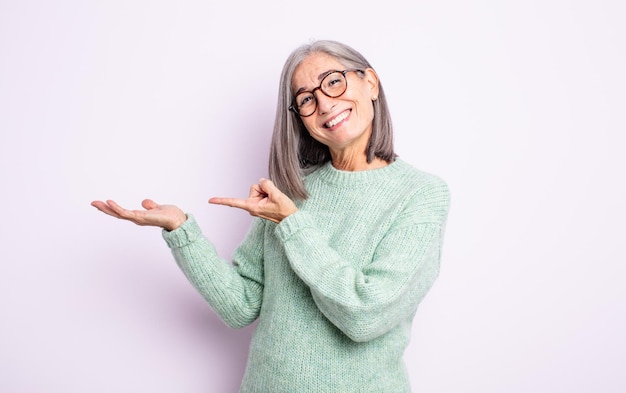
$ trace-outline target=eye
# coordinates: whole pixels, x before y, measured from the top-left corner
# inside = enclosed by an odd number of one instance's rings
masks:
[[[301,107],[312,104],[314,102],[314,98],[312,94],[308,93],[304,94],[302,94],[298,96],[296,101],[298,106]]]
[[[342,73],[338,72],[335,72],[330,74],[325,78],[323,82],[323,86],[322,90],[332,96],[339,93],[344,91],[346,82],[344,77]]]
[[[340,75],[342,74],[332,74],[328,79],[326,82],[326,87],[331,88],[335,87],[338,85],[342,84],[343,79]]]

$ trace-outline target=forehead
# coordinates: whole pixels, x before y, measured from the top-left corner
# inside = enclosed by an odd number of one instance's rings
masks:
[[[325,53],[312,53],[301,62],[295,70],[292,76],[292,86],[294,91],[295,91],[301,88],[314,87],[320,83],[321,79],[326,72],[334,70],[343,70],[343,66],[337,58]]]

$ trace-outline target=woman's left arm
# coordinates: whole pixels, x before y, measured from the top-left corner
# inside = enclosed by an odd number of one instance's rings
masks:
[[[384,334],[402,322],[413,316],[420,302],[431,287],[438,275],[443,235],[449,202],[448,190],[444,183],[439,183],[422,195],[418,195],[419,202],[409,205],[394,223],[378,245],[371,262],[361,269],[356,268],[328,244],[323,235],[317,230],[311,217],[300,211],[284,219],[276,229],[277,236],[281,239],[292,267],[301,279],[310,287],[312,295],[318,307],[328,319],[354,341],[369,341]]]

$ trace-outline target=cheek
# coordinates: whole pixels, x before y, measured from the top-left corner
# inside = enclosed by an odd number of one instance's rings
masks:
[[[314,124],[315,124],[311,119],[310,117],[306,118],[302,118],[304,119],[302,120],[306,130],[306,132],[310,134],[312,129],[313,131],[314,129]]]
[[[372,94],[366,89],[364,88],[360,90],[351,98],[363,116],[369,117],[372,116],[374,112],[373,103],[370,96]]]
[[[310,137],[318,141],[318,142],[322,142],[322,141],[324,137],[324,131],[319,129],[321,128],[317,126],[314,121],[310,121],[304,120],[303,123],[305,127],[305,128],[304,132],[309,135],[303,137]]]
[[[369,100],[363,100],[360,104],[360,105],[362,109],[362,113],[364,117],[367,121],[369,121],[373,120],[374,116],[374,104],[371,100],[367,99]]]

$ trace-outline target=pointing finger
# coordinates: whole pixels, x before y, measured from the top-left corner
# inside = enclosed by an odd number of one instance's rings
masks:
[[[244,199],[236,198],[211,197],[208,202],[212,204],[224,205],[227,206],[245,209],[246,204]]]

